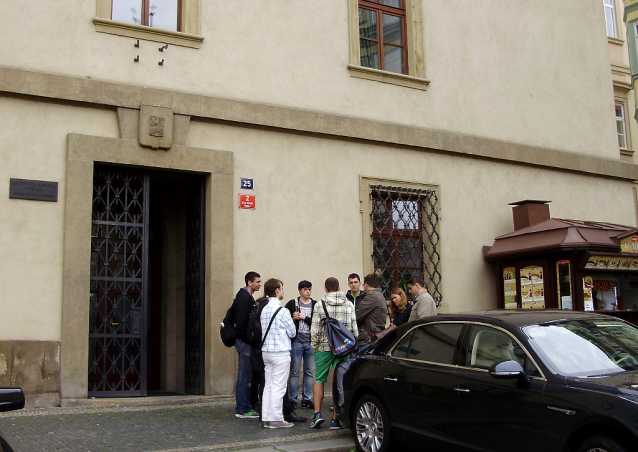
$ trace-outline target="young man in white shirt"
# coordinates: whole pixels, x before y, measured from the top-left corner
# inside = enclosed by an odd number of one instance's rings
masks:
[[[280,305],[284,295],[283,284],[279,279],[269,279],[264,285],[264,292],[265,298],[261,303],[267,303],[261,313],[260,319],[263,345],[261,349],[265,368],[265,381],[263,394],[261,415],[264,427],[274,429],[292,427],[293,423],[285,421],[283,413],[283,398],[286,392],[290,368],[291,354],[291,340],[296,336],[296,329],[289,311]]]

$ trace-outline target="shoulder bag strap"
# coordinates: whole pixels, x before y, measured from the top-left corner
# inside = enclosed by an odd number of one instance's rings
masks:
[[[330,318],[330,317],[327,311],[325,301],[323,300],[321,300],[322,302],[323,309],[325,313],[326,317],[326,318]]]
[[[261,347],[259,348],[263,348],[266,338],[274,320],[276,316],[282,308],[281,305],[275,312],[271,318],[270,322],[267,329],[263,339],[261,343]]]

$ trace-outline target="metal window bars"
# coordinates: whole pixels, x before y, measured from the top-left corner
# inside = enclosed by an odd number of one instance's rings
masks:
[[[414,277],[421,277],[425,280],[428,291],[439,307],[442,300],[440,288],[441,279],[440,266],[440,237],[438,229],[439,217],[437,210],[438,197],[435,190],[416,189],[401,187],[375,185],[370,187],[372,234],[374,271],[380,275],[384,296],[389,297],[393,288],[400,287],[407,291],[407,282]]]

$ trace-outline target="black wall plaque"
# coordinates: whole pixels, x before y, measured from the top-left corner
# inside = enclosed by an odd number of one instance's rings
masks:
[[[16,199],[37,200],[42,201],[57,202],[58,198],[58,182],[19,179],[11,178],[10,181],[10,189],[9,198]]]

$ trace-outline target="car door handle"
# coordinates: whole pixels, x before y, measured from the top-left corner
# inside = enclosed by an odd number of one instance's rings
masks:
[[[470,391],[471,390],[463,386],[456,386],[455,388],[454,386],[454,391],[464,393],[469,393]]]
[[[398,380],[397,378],[390,375],[391,376],[385,376],[383,379],[383,380],[388,381],[398,382]]]

